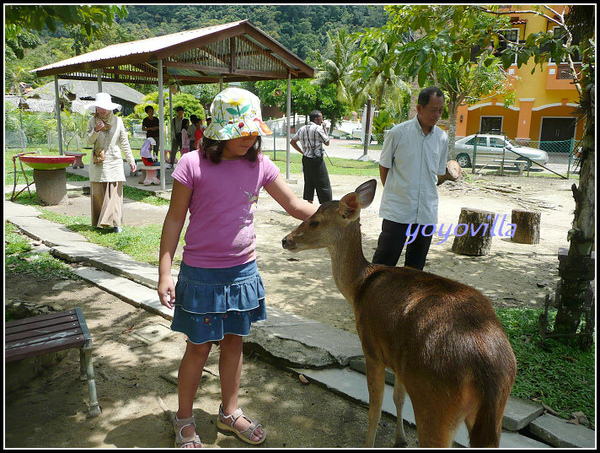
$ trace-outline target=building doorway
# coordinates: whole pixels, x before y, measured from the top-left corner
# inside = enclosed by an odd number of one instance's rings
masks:
[[[571,117],[553,117],[551,118],[542,118],[540,138],[540,144],[539,148],[548,152],[553,152],[568,153],[572,151],[573,139],[575,135],[575,119]]]

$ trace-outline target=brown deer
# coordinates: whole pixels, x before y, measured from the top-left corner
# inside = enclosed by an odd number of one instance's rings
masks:
[[[397,409],[396,446],[406,446],[402,415],[405,393],[409,394],[414,410],[420,447],[450,447],[460,425],[465,422],[469,433],[470,447],[499,447],[503,413],[516,375],[516,361],[512,348],[489,300],[476,289],[440,276],[406,267],[391,267],[369,263],[363,255],[359,220],[360,210],[370,205],[375,195],[376,179],[363,184],[340,200],[324,203],[313,216],[306,220],[282,240],[283,248],[293,252],[310,249],[327,248],[331,256],[334,281],[354,310],[357,331],[361,341],[366,363],[366,372],[369,395],[369,424],[365,446],[373,448],[383,400],[386,365],[395,373],[394,401]]]

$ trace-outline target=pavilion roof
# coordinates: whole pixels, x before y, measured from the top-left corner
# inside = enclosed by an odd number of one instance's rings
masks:
[[[89,80],[98,80],[98,69],[101,69],[102,82],[154,84],[158,81],[158,61],[163,60],[163,79],[166,83],[175,82],[181,85],[224,82],[252,81],[274,79],[286,79],[289,71],[292,78],[314,78],[314,69],[247,20],[230,23],[113,45],[32,70],[40,77],[55,75],[62,79]]]

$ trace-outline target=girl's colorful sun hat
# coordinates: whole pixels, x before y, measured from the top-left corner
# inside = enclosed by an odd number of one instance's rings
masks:
[[[210,108],[210,114],[212,118],[212,123],[204,130],[204,137],[215,140],[228,140],[248,136],[264,136],[274,134],[271,130],[262,120],[260,101],[258,97],[252,93],[243,89],[232,87],[224,90],[215,97]]]

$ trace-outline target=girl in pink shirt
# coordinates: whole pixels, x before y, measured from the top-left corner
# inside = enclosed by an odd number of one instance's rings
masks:
[[[181,155],[182,155],[189,152],[190,150],[190,138],[188,134],[187,130],[189,126],[189,120],[187,119],[183,119],[182,122],[181,134],[182,138]]]
[[[213,342],[218,341],[220,346],[219,368],[222,397],[217,424],[218,428],[236,434],[242,441],[255,445],[262,443],[266,435],[261,426],[248,419],[237,406],[242,363],[243,337],[248,335],[252,322],[266,319],[265,292],[256,262],[253,215],[257,208],[259,193],[262,187],[293,217],[304,221],[318,209],[296,196],[280,175],[279,170],[260,150],[261,137],[273,133],[261,120],[260,100],[250,92],[237,88],[228,88],[217,95],[211,106],[212,124],[203,132],[202,149],[183,155],[173,175],[173,188],[169,210],[164,221],[160,247],[158,296],[163,305],[174,310],[172,329],[187,335],[187,347],[179,368],[178,381],[179,406],[174,423],[177,447],[201,447],[200,439],[195,430],[192,407],[203,369]],[[173,259],[188,210],[190,214],[179,275],[175,286],[171,274]]]

